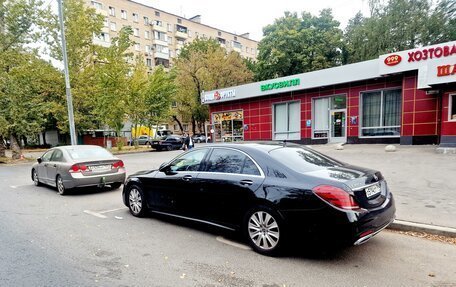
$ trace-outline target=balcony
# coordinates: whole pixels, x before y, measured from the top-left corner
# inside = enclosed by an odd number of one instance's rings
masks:
[[[109,16],[108,15],[108,11],[107,11],[100,9],[96,9],[96,13],[97,13],[105,17]]]
[[[110,42],[106,42],[105,40],[97,38],[98,37],[94,37],[93,40],[93,44],[98,45],[104,47],[110,47],[111,45],[111,43]]]
[[[185,32],[176,31],[175,34],[175,36],[176,38],[187,39],[189,38],[188,34]]]
[[[160,45],[168,47],[169,43],[168,45],[168,41],[157,39],[153,39],[152,42],[153,44]]]
[[[169,53],[159,52],[160,51],[155,51],[154,53],[154,57],[157,58],[168,60],[169,60]]]
[[[155,24],[149,24],[151,25],[153,30],[156,31],[160,32],[167,33],[167,31],[166,27],[157,25]]]

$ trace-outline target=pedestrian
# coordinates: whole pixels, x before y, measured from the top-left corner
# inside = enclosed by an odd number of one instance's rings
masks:
[[[192,138],[192,134],[187,134],[187,135],[184,142],[185,148],[185,150],[188,150],[193,148],[194,146],[194,142]]]

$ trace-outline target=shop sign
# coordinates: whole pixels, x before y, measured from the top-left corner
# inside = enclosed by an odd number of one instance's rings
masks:
[[[419,50],[413,51],[408,52],[408,62],[414,62],[423,61],[429,59],[445,57],[451,56],[456,53],[456,44],[452,45],[449,45],[441,46],[430,48],[424,48]]]
[[[300,85],[300,81],[301,80],[298,78],[293,79],[284,81],[278,81],[261,85],[261,91],[266,91],[270,90],[279,89],[296,86],[298,86]]]
[[[403,58],[399,55],[396,54],[392,55],[391,55],[385,58],[384,63],[388,66],[394,66],[400,63],[402,59]]]
[[[205,95],[203,101],[204,99],[203,103],[206,102],[213,101],[217,101],[232,98],[236,97],[235,96],[235,90],[233,89],[234,90],[219,91],[215,91],[213,94]]]
[[[456,74],[456,64],[452,65],[445,65],[437,66],[437,77],[449,76],[454,75]]]

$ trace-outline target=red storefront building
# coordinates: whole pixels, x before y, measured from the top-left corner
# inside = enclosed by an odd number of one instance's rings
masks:
[[[202,104],[209,104],[211,128],[215,141],[287,140],[304,144],[341,142],[352,143],[398,143],[406,145],[425,144],[437,144],[443,147],[456,147],[456,41],[384,55],[376,59],[322,70],[205,92],[201,96]]]

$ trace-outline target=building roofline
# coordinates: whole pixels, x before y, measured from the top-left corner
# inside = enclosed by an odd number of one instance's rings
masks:
[[[179,18],[182,18],[196,24],[215,29],[222,32],[231,34],[244,39],[249,40],[254,42],[259,43],[259,41],[249,38],[239,35],[235,33],[223,30],[209,25],[192,21],[191,18],[193,18],[196,16],[189,18],[184,17],[176,14],[165,11],[142,3],[137,2],[134,0],[126,0],[129,2],[142,6],[156,10],[161,12],[166,13]],[[201,16],[199,13],[197,16]]]
[[[438,69],[456,60],[456,41],[436,44],[430,46],[418,48],[381,55],[376,59],[340,66],[298,74],[235,86],[204,92],[200,95],[202,104],[210,104],[264,96],[306,90],[379,78],[395,74],[401,74],[408,71],[418,70],[418,74],[417,89],[428,89],[435,85],[450,82],[456,82],[456,77],[448,78],[438,74]]]

